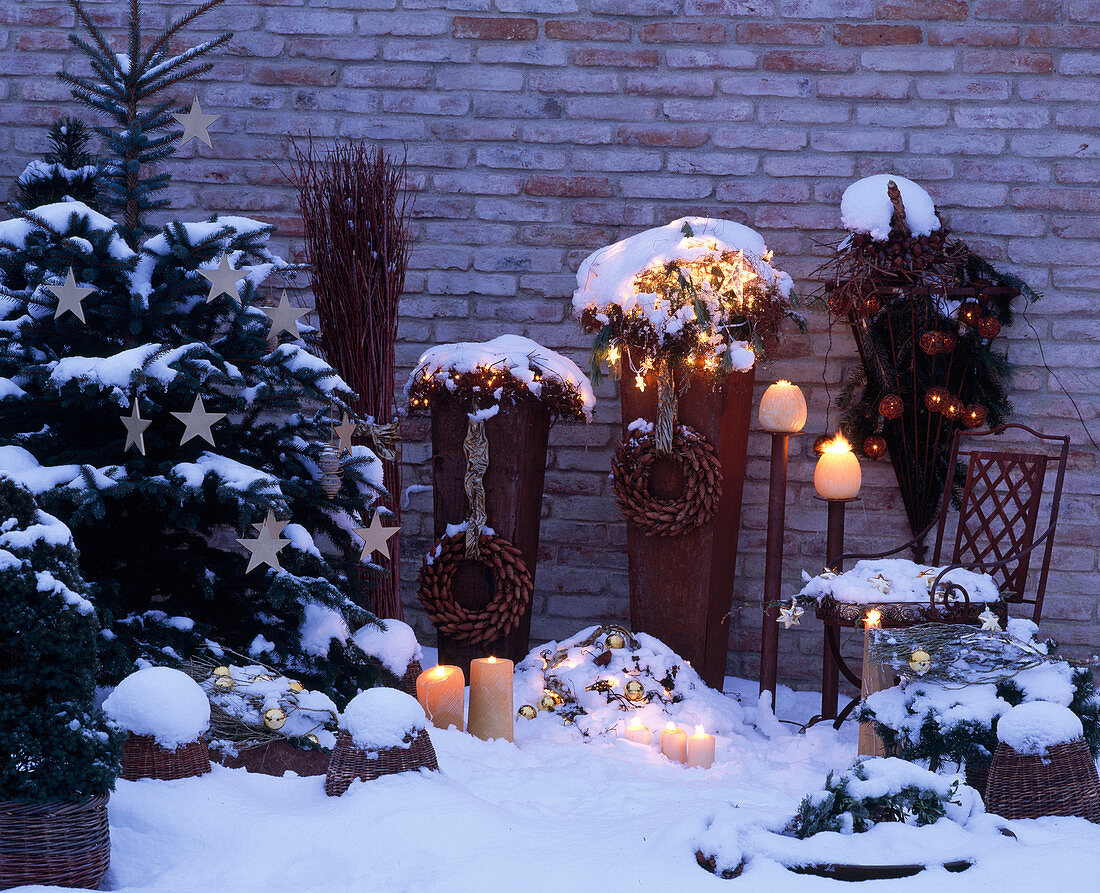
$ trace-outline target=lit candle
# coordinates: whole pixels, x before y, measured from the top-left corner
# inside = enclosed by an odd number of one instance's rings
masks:
[[[865,698],[872,693],[890,687],[891,683],[883,666],[876,662],[872,661],[870,651],[872,630],[879,628],[881,624],[881,612],[873,607],[867,613],[864,619],[865,630],[861,682],[861,697]],[[858,735],[858,746],[857,753],[861,756],[885,756],[884,744],[870,723],[860,723]]]
[[[814,476],[814,484],[817,494],[824,499],[833,500],[852,500],[859,492],[861,485],[861,473],[859,463],[848,442],[839,432],[834,438],[825,445],[816,465]]]
[[[648,746],[651,742],[651,730],[635,718],[625,730],[625,738],[630,741]]]
[[[768,432],[794,434],[802,431],[807,419],[807,403],[800,388],[788,381],[781,380],[768,387],[761,399],[758,415],[761,426]]]
[[[423,672],[418,676],[416,684],[417,698],[434,726],[445,729],[452,725],[464,731],[465,679],[462,670],[456,666],[440,665]]]
[[[687,733],[683,730],[676,727],[673,722],[669,722],[665,730],[660,733],[660,744],[661,752],[669,759],[681,763],[687,763]]]
[[[482,739],[501,738],[513,741],[513,660],[490,657],[483,659],[473,659],[470,665],[470,698],[467,730],[473,735]]]
[[[703,726],[697,725],[694,734],[688,739],[687,750],[687,767],[697,767],[708,769],[713,766],[715,754],[715,738],[704,731]]]

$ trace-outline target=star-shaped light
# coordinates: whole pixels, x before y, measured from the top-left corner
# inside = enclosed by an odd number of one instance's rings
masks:
[[[203,114],[198,96],[196,96],[189,111],[185,113],[173,113],[173,117],[185,127],[179,143],[180,149],[192,139],[198,139],[209,147],[212,147],[211,139],[207,128],[222,116]]]
[[[800,618],[804,613],[804,609],[793,601],[789,607],[780,607],[779,612],[778,623],[782,623],[787,630],[794,626],[800,626]]]
[[[230,264],[226,255],[222,253],[219,258],[218,265],[214,270],[201,269],[197,271],[211,283],[210,290],[207,297],[208,303],[214,300],[222,294],[227,294],[239,301],[240,297],[237,282],[247,276],[247,271],[235,270]]]
[[[981,629],[984,631],[1001,631],[999,616],[987,608],[977,618],[981,623]]]
[[[60,318],[65,312],[72,312],[82,323],[86,322],[81,302],[85,298],[96,289],[89,287],[77,286],[72,267],[69,267],[65,281],[61,286],[51,285],[45,286],[58,300],[54,319]]]
[[[200,437],[214,447],[214,441],[211,429],[212,425],[224,418],[226,414],[206,411],[201,397],[197,395],[192,408],[189,412],[172,412],[172,415],[184,423],[185,427],[181,441],[181,446],[194,437]]]
[[[294,337],[300,336],[298,320],[309,313],[309,309],[295,307],[289,301],[287,292],[283,290],[279,304],[274,307],[265,307],[260,309],[271,319],[271,326],[270,333],[275,336],[285,331]]]
[[[147,420],[140,417],[138,400],[135,398],[132,404],[132,411],[129,416],[123,415],[120,419],[126,430],[126,439],[124,447],[124,452],[128,451],[131,447],[135,447],[141,455],[145,455],[144,432],[147,427],[152,424],[152,420]]]
[[[341,425],[336,425],[333,429],[338,439],[338,446],[341,454],[346,451],[350,453],[352,449],[352,439],[358,427],[355,423],[351,422],[347,413],[344,413]]]
[[[889,594],[891,587],[891,581],[886,578],[880,573],[873,578],[869,578],[868,581],[874,589],[884,594]]]
[[[401,528],[397,526],[389,527],[381,525],[380,514],[376,511],[368,528],[355,528],[354,533],[362,540],[364,544],[360,560],[367,561],[374,552],[380,552],[384,558],[390,559],[388,540]]]
[[[269,511],[266,520],[259,526],[259,531],[255,538],[240,538],[236,540],[250,552],[250,557],[246,573],[250,572],[265,563],[275,570],[281,570],[277,553],[290,544],[290,540],[281,537],[281,531],[285,524],[276,520],[273,512]]]

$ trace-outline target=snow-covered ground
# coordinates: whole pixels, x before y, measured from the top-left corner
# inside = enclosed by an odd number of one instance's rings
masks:
[[[688,770],[664,760],[656,751],[615,737],[581,742],[574,731],[541,719],[517,722],[516,743],[484,742],[454,730],[432,732],[441,772],[388,777],[355,785],[341,798],[325,797],[322,778],[275,778],[215,766],[210,776],[174,782],[119,782],[110,806],[113,861],[104,889],[149,893],[312,891],[329,893],[565,891],[804,891],[852,889],[841,882],[794,874],[764,856],[753,857],[742,877],[724,881],[700,869],[694,858],[696,843],[712,817],[736,804],[747,812],[779,820],[791,814],[804,794],[819,788],[828,770],[848,768],[855,753],[855,725],[849,724],[838,734],[826,723],[799,735],[794,725],[762,721],[764,729],[720,738],[714,768]],[[937,868],[908,879],[860,883],[858,891],[989,891],[1093,890],[1100,873],[1100,828],[1078,819],[1009,822],[1020,841],[987,836],[975,843],[976,865],[961,875]],[[780,690],[779,717],[805,720],[815,711],[818,695]],[[730,678],[725,690],[742,696],[747,720],[755,718],[756,682]],[[889,835],[875,835],[880,826],[866,835],[868,855],[890,860]],[[942,834],[936,827],[906,830],[927,836],[931,861]]]

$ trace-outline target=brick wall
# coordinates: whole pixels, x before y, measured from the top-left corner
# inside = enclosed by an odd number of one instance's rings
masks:
[[[233,0],[202,24],[236,29],[237,38],[199,90],[204,109],[224,116],[213,126],[214,150],[191,143],[177,167],[171,197],[183,213],[244,212],[279,223],[289,248],[300,232],[292,195],[276,171],[285,135],[345,136],[406,145],[416,200],[416,248],[403,310],[399,359],[406,369],[427,344],[519,331],[584,363],[588,344],[568,315],[574,268],[588,251],[687,212],[726,217],[757,227],[804,291],[826,243],[838,238],[840,192],[855,177],[890,170],[923,182],[960,235],[1047,295],[1030,317],[1001,340],[1021,368],[1015,387],[1019,421],[1076,439],[1046,612],[1048,630],[1080,654],[1098,639],[1096,584],[1100,482],[1095,459],[1065,395],[1040,361],[1037,333],[1048,359],[1095,431],[1100,387],[1100,326],[1093,308],[1100,296],[1100,105],[1100,2],[1093,0],[471,0]],[[601,386],[598,421],[586,429],[561,427],[552,435],[533,635],[556,637],[591,621],[627,617],[624,530],[610,497],[605,473],[619,423],[615,386]],[[66,47],[73,16],[55,0],[7,0],[0,12],[0,177],[6,186],[42,144],[43,127],[67,106],[67,92],[51,75],[82,64]],[[768,444],[758,432],[752,436],[729,668],[752,676],[759,634]],[[809,335],[788,331],[783,354],[760,379],[792,378],[808,392],[811,433],[824,432],[827,398],[852,365],[853,346],[812,314]],[[801,568],[822,564],[824,511],[812,497],[811,437],[802,437],[792,455],[785,576],[792,591]],[[868,548],[906,532],[891,471],[881,463],[866,466],[864,498],[849,512],[849,545]],[[819,668],[820,635],[810,622],[803,631],[783,635],[782,673],[790,682],[810,683]],[[411,494],[404,553],[410,560],[427,549],[431,494]],[[415,421],[406,428],[407,484],[430,483],[426,427]],[[124,3],[90,3],[107,26],[122,20]],[[151,19],[162,22],[168,4],[148,4]],[[410,601],[410,613],[427,640],[428,628]],[[409,595],[416,566],[404,568]]]

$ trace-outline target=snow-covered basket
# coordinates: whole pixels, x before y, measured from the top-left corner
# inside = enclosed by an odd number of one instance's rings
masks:
[[[210,771],[210,760],[205,735],[210,723],[210,704],[202,688],[184,672],[167,667],[149,667],[137,671],[121,681],[104,702],[103,708],[111,723],[130,733],[123,745],[122,777],[127,780],[146,778],[172,780],[202,775]]]
[[[381,776],[424,769],[432,771],[439,769],[435,752],[427,731],[424,710],[416,699],[402,692],[388,688],[375,688],[360,693],[349,702],[340,719],[340,731],[326,777],[325,792],[330,796],[341,796],[355,780],[369,781]]]
[[[361,627],[352,637],[352,641],[369,659],[400,680],[405,692],[411,696],[415,696],[417,678],[422,670],[423,653],[412,627],[400,620],[386,618],[380,625],[372,623]]]
[[[1014,707],[1003,714],[997,726],[998,743],[988,775],[986,798],[989,810],[1010,819],[1037,818],[1044,816],[1078,816],[1100,824],[1100,782],[1095,764],[1084,739],[1081,719],[1067,707],[1044,701],[1029,701]]]

